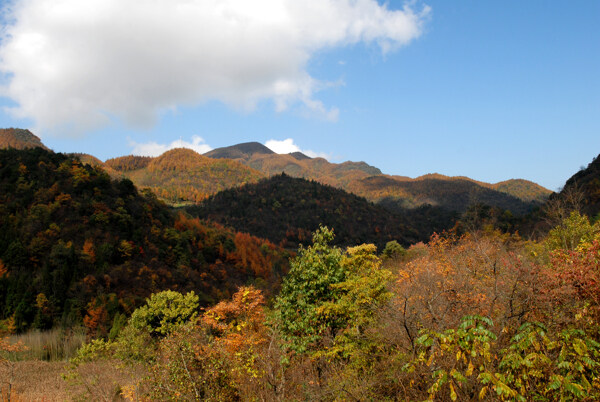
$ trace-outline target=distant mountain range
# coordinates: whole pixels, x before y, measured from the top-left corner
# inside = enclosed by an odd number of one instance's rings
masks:
[[[277,154],[256,141],[213,150],[204,155],[213,158],[226,158],[236,160],[269,176],[283,172],[291,176],[313,180],[349,191],[375,202],[383,200],[395,199],[404,207],[413,208],[424,205],[440,206],[451,210],[464,211],[473,203],[484,203],[510,210],[516,213],[524,213],[537,203],[543,202],[552,192],[535,183],[520,179],[513,179],[494,184],[484,183],[464,177],[450,177],[437,174],[431,174],[412,179],[407,177],[385,175],[377,168],[362,162],[331,163],[322,158],[311,158],[299,152],[291,154]]]
[[[250,183],[256,183],[259,179],[283,173],[289,176],[311,180],[345,190],[375,202],[384,202],[388,205],[395,204],[402,208],[414,208],[429,205],[463,213],[469,206],[479,203],[510,210],[516,214],[523,214],[546,199],[552,192],[535,183],[519,179],[513,179],[494,184],[476,181],[466,177],[450,177],[437,174],[431,174],[412,179],[408,177],[385,175],[377,168],[364,162],[354,162],[332,163],[323,158],[312,158],[302,153],[278,154],[258,142],[249,142],[213,150],[203,155],[188,149],[171,150],[158,157],[125,156],[108,160],[104,162],[90,155],[76,154],[83,162],[102,167],[113,177],[127,177],[139,187],[150,189],[163,199],[172,204],[199,202],[220,191]],[[5,129],[0,132],[0,147],[8,148],[45,147],[38,138],[27,130]]]

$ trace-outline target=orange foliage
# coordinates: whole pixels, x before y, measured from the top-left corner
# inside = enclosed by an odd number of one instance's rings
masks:
[[[84,258],[91,263],[94,263],[96,259],[94,248],[93,240],[88,238],[89,239],[86,239],[83,246],[82,253],[84,254]]]
[[[3,261],[0,258],[0,278],[2,278],[6,276],[8,276],[8,269],[5,265]]]
[[[399,270],[396,290],[401,318],[410,336],[415,336],[419,328],[426,327],[438,330],[457,325],[462,316],[475,314],[489,317],[502,326],[509,321],[521,322],[535,315],[536,302],[538,267],[514,251],[509,238],[504,238],[497,234],[482,236],[475,234],[469,234],[461,237],[434,235],[422,256],[412,260]]]
[[[224,301],[209,309],[205,313],[202,317],[202,322],[210,327],[213,332],[217,337],[216,339],[217,343],[222,345],[230,352],[234,353],[243,349],[257,345],[265,341],[264,326],[264,314],[263,309],[265,302],[264,296],[261,291],[252,287],[241,287],[232,297],[231,301]]]
[[[568,250],[558,249],[552,253],[550,267],[546,271],[546,295],[551,303],[566,313],[568,320],[581,305],[586,305],[595,318],[600,319],[600,239],[596,239],[591,242],[583,244],[575,250]]]
[[[237,232],[234,241],[239,258],[242,266],[249,269],[257,276],[261,276],[267,278],[270,274],[269,269],[272,265],[271,256],[267,253],[261,253],[261,244],[265,244],[271,250],[275,249],[275,246],[271,243],[265,240],[260,240],[257,238],[246,233]]]
[[[87,305],[87,313],[83,320],[84,324],[88,331],[88,335],[92,337],[96,337],[100,335],[106,335],[108,331],[109,317],[108,313],[105,307],[104,303],[98,303],[96,299],[94,299]]]

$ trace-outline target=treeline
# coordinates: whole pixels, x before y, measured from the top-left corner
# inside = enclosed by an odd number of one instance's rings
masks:
[[[0,324],[5,331],[18,332],[31,328],[45,329],[57,325],[69,326],[85,323],[92,334],[105,334],[110,330],[116,317],[129,314],[152,293],[163,289],[194,290],[199,297],[202,305],[210,305],[231,295],[238,286],[250,283],[267,290],[276,288],[287,267],[287,254],[269,242],[173,213],[150,193],[140,194],[129,179],[114,181],[102,170],[66,156],[38,148],[26,151],[0,150],[0,320]]]

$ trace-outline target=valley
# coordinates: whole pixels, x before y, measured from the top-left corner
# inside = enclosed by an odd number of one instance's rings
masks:
[[[21,379],[48,384],[50,400],[79,399],[225,400],[280,399],[344,399],[349,393],[356,399],[455,399],[452,393],[494,393],[505,399],[544,395],[552,399],[565,392],[575,399],[594,394],[600,365],[598,292],[600,236],[598,157],[568,180],[560,193],[553,193],[532,182],[515,179],[493,184],[433,174],[413,179],[387,175],[363,162],[334,163],[300,154],[278,155],[257,143],[240,144],[201,155],[189,149],[173,149],[157,157],[124,156],[103,162],[90,155],[52,153],[28,130],[0,129],[0,246],[0,361],[4,366],[0,373],[18,399],[40,399],[40,392]],[[526,366],[510,366],[516,355],[538,353],[541,358]],[[442,376],[454,376],[457,382],[440,382],[440,376],[430,373],[429,362],[434,362]],[[542,351],[522,339],[537,339],[545,345]],[[448,360],[439,350],[452,351]],[[488,374],[497,379],[489,386]]]

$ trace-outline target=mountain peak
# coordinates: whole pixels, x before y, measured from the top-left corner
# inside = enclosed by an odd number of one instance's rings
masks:
[[[298,151],[290,153],[288,154],[297,160],[301,160],[312,159],[312,158]]]
[[[7,148],[21,149],[34,148],[38,147],[47,150],[49,150],[41,141],[39,137],[36,136],[27,129],[11,128],[7,128],[3,129],[0,129],[0,149]]]
[[[240,159],[247,159],[256,154],[274,154],[274,152],[264,145],[258,142],[247,142],[231,146],[219,148],[213,150],[204,154],[204,156],[217,159],[217,158]]]

